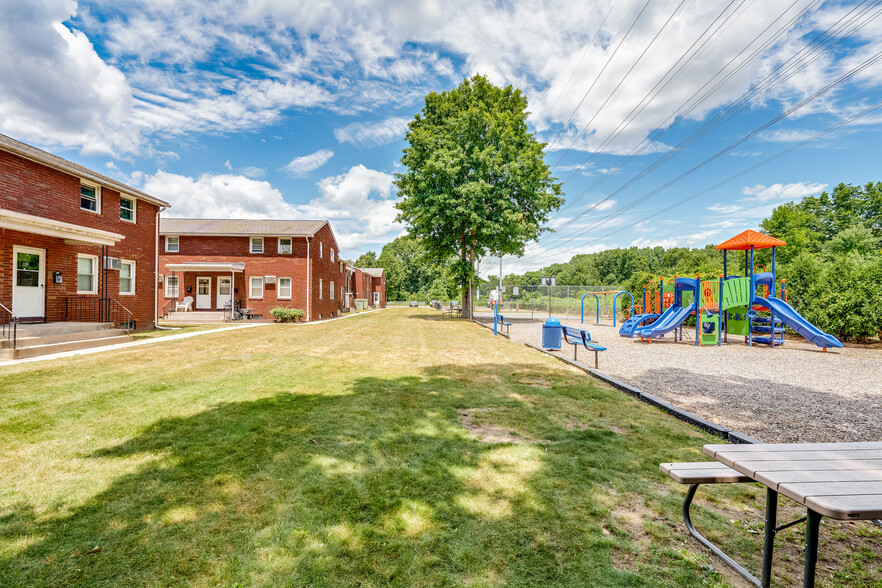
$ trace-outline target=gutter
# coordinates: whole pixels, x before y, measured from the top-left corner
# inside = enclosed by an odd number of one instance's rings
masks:
[[[311,294],[311,266],[310,243],[309,236],[306,237],[307,249],[306,296],[306,320],[308,323],[311,319],[311,306],[310,302]]]
[[[154,263],[154,290],[153,288],[154,318],[153,325],[156,330],[181,330],[178,328],[166,327],[158,325],[158,294],[156,290],[158,282],[159,255],[160,225],[160,215],[167,207],[160,206],[155,216],[155,240]]]

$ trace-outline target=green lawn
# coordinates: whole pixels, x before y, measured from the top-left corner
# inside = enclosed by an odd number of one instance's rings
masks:
[[[427,309],[393,309],[315,326],[278,325],[209,334],[127,350],[6,368],[0,370],[0,586],[165,586],[726,586],[720,563],[703,554],[687,536],[678,514],[684,490],[658,472],[658,462],[701,459],[701,445],[716,440],[615,390],[595,385],[582,373],[466,321],[445,320]],[[697,518],[713,537],[756,568],[761,536],[751,533],[763,493],[751,485],[714,488],[700,504],[714,507]],[[872,552],[852,556],[846,549],[836,562],[831,585],[871,585],[879,568]],[[781,566],[797,569],[799,532],[784,538]]]

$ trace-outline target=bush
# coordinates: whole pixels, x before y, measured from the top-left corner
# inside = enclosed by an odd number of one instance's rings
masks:
[[[271,313],[277,322],[285,323],[286,322],[299,322],[304,317],[305,313],[302,309],[294,309],[282,307],[277,307],[271,310]]]

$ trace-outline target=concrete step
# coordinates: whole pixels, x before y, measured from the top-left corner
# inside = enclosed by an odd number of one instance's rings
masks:
[[[18,338],[27,337],[34,337],[82,332],[89,332],[104,329],[114,329],[114,324],[110,322],[101,323],[95,322],[50,322],[48,323],[19,323],[17,326],[17,334]]]
[[[96,339],[125,335],[125,331],[121,329],[104,328],[98,330],[77,332],[38,336],[28,336],[24,337],[19,333],[17,339],[17,348],[28,347],[73,341]],[[12,341],[4,340],[0,342],[0,349],[7,349],[12,347]]]
[[[195,311],[193,312],[179,312],[171,313],[163,320],[163,324],[205,324],[224,323],[225,313],[222,311],[217,312],[209,311]]]
[[[8,359],[19,359],[83,349],[99,347],[129,342],[133,340],[132,335],[118,335],[116,336],[61,342],[39,345],[34,345],[26,347],[19,347],[13,350],[8,348],[2,352]]]

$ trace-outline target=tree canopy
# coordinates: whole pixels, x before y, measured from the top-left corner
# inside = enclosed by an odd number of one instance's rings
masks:
[[[463,287],[474,277],[475,257],[522,254],[526,243],[540,235],[550,214],[562,204],[561,189],[544,161],[543,144],[537,141],[527,128],[527,99],[519,89],[495,87],[485,76],[475,75],[450,91],[427,94],[423,110],[409,123],[402,160],[405,171],[395,176],[400,197],[398,219],[406,224],[412,236],[419,238],[427,254],[439,260],[457,257],[456,275]],[[464,294],[463,307],[468,307],[469,298]]]

